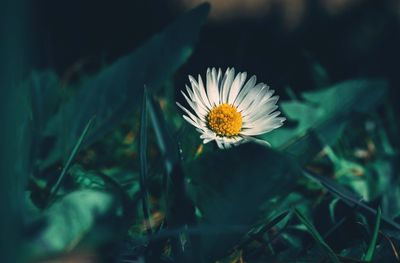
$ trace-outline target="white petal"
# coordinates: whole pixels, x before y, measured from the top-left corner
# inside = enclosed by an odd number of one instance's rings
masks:
[[[206,88],[200,75],[199,73],[198,78],[199,90],[201,90],[201,93],[202,99],[206,101],[207,102],[206,106],[208,106],[210,110],[211,108],[212,110],[212,103],[207,93],[206,92]]]
[[[209,112],[209,110],[203,101],[200,97],[199,93],[197,92],[192,91],[187,85],[186,87],[187,91],[190,97],[194,103],[195,103],[204,110],[204,111]]]
[[[198,99],[202,101],[205,106],[209,109],[211,109],[211,106],[205,91],[203,83],[199,74],[199,82],[198,82],[191,76],[189,76],[189,79],[191,83],[193,90],[193,92],[197,95]]]
[[[201,129],[200,125],[195,122],[187,116],[185,115],[183,115],[183,118],[192,125],[198,128],[199,129]]]
[[[273,90],[268,90],[268,86],[267,88],[263,90],[259,97],[254,100],[258,100],[257,101],[249,105],[247,108],[243,109],[242,114],[244,116],[250,115],[258,111],[262,107],[267,107],[267,105],[273,106],[274,103],[275,105],[279,98],[278,96],[270,97],[274,92]]]
[[[237,97],[246,79],[247,75],[246,71],[242,73],[238,73],[238,74],[233,83],[229,93],[228,102],[229,104],[233,104]]]
[[[194,123],[199,124],[197,125],[193,125],[197,127],[205,126],[204,122],[196,116],[193,114],[179,103],[180,102],[176,102],[176,103],[190,118]]]
[[[222,90],[221,103],[227,103],[228,101],[228,97],[230,89],[234,80],[235,75],[235,71],[234,68],[230,68],[232,69],[227,69],[227,70],[224,77],[225,80],[223,81]]]
[[[251,89],[255,86],[256,82],[256,77],[254,74],[247,82],[241,90],[233,104],[236,106],[240,104],[245,96],[246,96],[250,89]]]
[[[237,137],[234,137],[234,145],[238,145],[244,142],[243,137],[239,136],[235,136]]]
[[[241,103],[237,105],[237,108],[239,112],[243,112],[243,110],[247,109],[254,101],[267,86],[263,83],[259,83],[251,89],[249,91],[245,96]]]
[[[215,106],[219,104],[219,93],[216,81],[217,75],[216,70],[215,68],[211,69],[213,70],[207,69],[206,82],[206,86],[208,98],[210,102],[211,106]]]
[[[272,98],[273,98],[272,96],[275,92],[275,90],[269,88],[269,86],[267,86],[267,91],[264,95],[264,97],[262,101],[263,102],[265,102],[271,99]],[[278,96],[277,96],[278,98],[280,97]]]
[[[254,129],[250,130],[247,130],[241,131],[241,135],[248,136],[255,136],[263,134],[270,132],[275,129],[281,127],[279,126],[277,127],[271,127],[259,130]]]
[[[247,123],[245,128],[251,128],[262,127],[266,125],[269,125],[272,121],[274,119],[278,116],[280,115],[280,111],[277,111],[273,113],[264,118],[260,121],[255,122],[251,122]]]
[[[246,126],[247,123],[250,123],[260,121],[267,117],[279,107],[276,105],[271,105],[273,106],[264,107],[258,112],[254,112],[254,113],[247,116],[243,117],[243,126]]]
[[[257,102],[261,101],[262,98],[265,91],[267,87],[268,86],[263,83],[259,83],[261,84],[257,84],[253,89],[251,89],[247,95],[243,100],[237,107],[238,111],[242,113],[243,116],[245,114],[247,109],[251,107],[251,105],[258,105],[254,102],[259,101]]]
[[[241,133],[248,132],[256,132],[258,133],[260,131],[269,131],[272,129],[274,129],[281,126],[283,123],[285,119],[286,118],[278,117],[280,118],[275,117],[271,119],[268,118],[268,119],[256,122],[249,122],[249,123],[242,127],[242,129]]]
[[[221,68],[218,69],[217,80],[217,84],[219,92],[220,94],[220,89],[222,78],[222,72]]]
[[[215,140],[215,137],[205,136],[201,135],[203,136],[200,136],[200,139],[202,139],[204,144],[212,141]]]
[[[216,141],[217,145],[220,149],[225,149],[224,145],[222,141],[217,139]]]
[[[244,136],[244,140],[247,142],[252,142],[268,147],[272,146],[271,145],[270,143],[264,140],[253,137],[248,136]]]
[[[228,74],[230,70],[230,68],[226,68],[228,69],[226,70],[223,77],[222,78],[221,83],[220,81],[219,86],[220,102],[223,103],[224,103],[224,99],[223,98],[224,94],[224,90],[223,88],[227,79]]]
[[[272,120],[271,121],[251,128],[244,128],[241,132],[241,134],[246,135],[252,136],[257,135],[263,134],[271,131],[282,126],[284,121],[285,121],[285,118],[281,117],[280,118],[276,118]]]
[[[203,134],[199,137],[202,139],[204,139],[208,138],[213,139],[217,138],[217,135],[212,131],[207,128],[208,129],[203,130]]]
[[[204,135],[204,134],[201,136],[200,137],[203,141],[203,143],[206,143],[216,140],[216,136]]]
[[[244,142],[243,138],[240,136],[237,136],[229,138],[227,137],[216,137],[215,139],[219,148],[222,149],[228,149],[232,147],[232,146],[236,146]]]
[[[277,96],[266,102],[257,104],[260,106],[253,105],[242,112],[242,116],[244,121],[256,120],[262,116],[267,117],[271,113],[278,107],[276,104],[278,98]]]
[[[195,100],[194,93],[191,88],[186,85],[185,84],[187,94],[189,95],[190,99]]]
[[[203,144],[206,144],[214,140],[215,139],[208,138],[207,139],[203,139]]]
[[[193,109],[195,113],[201,120],[205,121],[205,116],[206,116],[208,112],[203,108],[200,105],[200,103],[198,103],[188,98],[186,94],[182,91],[181,92],[182,94],[188,103],[191,108]]]
[[[228,149],[232,148],[232,144],[230,143],[224,142],[224,149]]]

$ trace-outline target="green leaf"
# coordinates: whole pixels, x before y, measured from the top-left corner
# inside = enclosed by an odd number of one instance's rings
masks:
[[[262,136],[262,138],[268,141],[274,146],[285,150],[290,148],[290,152],[294,152],[296,157],[310,160],[314,155],[309,153],[315,153],[317,149],[321,150],[324,145],[332,145],[337,141],[347,123],[359,113],[367,113],[381,102],[386,92],[388,84],[382,80],[355,79],[339,83],[324,89],[302,93],[303,101],[282,101],[281,106],[282,110],[289,120],[296,122],[296,126],[292,128],[286,127],[282,127]],[[315,134],[319,141],[320,147],[317,147],[313,138],[310,142],[310,132]],[[292,147],[295,142],[298,146]]]
[[[170,134],[168,127],[167,122],[163,115],[160,105],[155,101],[153,97],[149,97],[149,103],[148,107],[150,116],[151,123],[153,127],[156,137],[158,146],[162,156],[164,158],[165,168],[169,175],[172,171],[173,167],[177,164],[179,160],[177,143],[173,140]]]
[[[382,213],[380,208],[378,208],[377,212],[376,221],[373,233],[367,252],[364,257],[363,260],[370,262],[373,260],[377,242],[380,226]]]
[[[336,84],[326,89],[310,92],[306,92],[302,94],[303,98],[307,101],[321,106],[328,115],[340,113],[359,112],[365,112],[367,111],[381,101],[386,93],[388,82],[381,80],[355,79]]]
[[[188,58],[192,52],[201,27],[207,16],[209,8],[209,4],[204,4],[186,13],[166,28],[163,32],[156,35],[149,40],[141,47],[134,52],[120,59],[97,74],[81,83],[77,93],[66,103],[60,109],[59,113],[54,117],[49,125],[49,131],[57,140],[49,156],[42,165],[45,168],[66,155],[77,140],[84,127],[92,116],[96,116],[97,120],[92,133],[87,139],[85,145],[89,145],[107,133],[136,107],[141,97],[144,85],[153,90],[158,89]]]
[[[57,75],[52,71],[45,71],[43,72],[33,71],[27,81],[27,85],[29,85],[30,96],[32,103],[32,118],[34,123],[34,127],[37,133],[41,133],[41,135],[44,135],[45,130],[47,123],[56,112],[61,102],[61,88],[60,82]]]
[[[68,251],[74,248],[90,234],[96,234],[95,227],[100,226],[101,218],[110,217],[115,217],[118,206],[113,197],[107,193],[93,190],[81,190],[70,193],[46,210],[41,218],[45,223],[44,228],[35,236],[31,238],[26,237],[25,240],[23,257],[29,259],[51,255]],[[113,228],[117,226],[110,224],[113,220],[108,220],[105,227]],[[105,241],[105,236],[95,238],[100,244]],[[106,232],[104,228],[102,234]],[[111,235],[112,232],[107,233]],[[113,231],[111,229],[106,230]]]
[[[343,201],[348,205],[352,207],[357,207],[358,210],[364,214],[369,215],[377,215],[378,211],[363,202],[362,203],[362,198],[355,193],[344,187],[331,179],[315,174],[310,171],[303,170],[303,175],[314,181],[319,183],[325,188],[332,194],[339,198]],[[392,237],[393,235],[397,237],[400,236],[400,224],[389,218],[383,215],[382,214],[381,219],[385,224],[383,226],[388,232]]]
[[[313,225],[300,211],[295,208],[294,212],[299,219],[302,223],[304,225],[305,225],[308,231],[320,247],[322,250],[330,260],[332,262],[336,263],[340,263],[339,259],[338,258],[334,252],[325,242],[322,237]]]
[[[252,241],[257,239],[261,237],[289,215],[289,211],[287,210],[275,216],[260,228],[255,231],[256,232],[249,233],[247,238],[238,245],[238,248],[242,248],[251,243]]]
[[[147,233],[150,235],[152,232],[150,221],[148,203],[147,180],[148,165],[147,160],[147,123],[148,105],[147,107],[148,101],[148,95],[146,87],[144,90],[142,102],[141,118],[140,127],[140,131],[139,138],[140,136],[139,147],[140,171],[140,184],[141,192],[142,206],[143,216],[145,221]]]
[[[335,210],[337,205],[340,200],[339,198],[334,198],[329,204],[329,215],[332,222],[332,223],[336,223]]]
[[[187,194],[185,186],[185,176],[183,172],[179,161],[178,146],[176,142],[172,138],[170,134],[168,125],[163,112],[158,102],[150,95],[149,100],[148,108],[150,115],[150,119],[155,133],[158,146],[162,158],[164,162],[166,193],[166,219],[169,229],[184,228],[170,239],[171,247],[171,251],[176,261],[181,262],[203,262],[198,237],[186,231],[189,226],[194,227],[196,221],[195,210],[191,201]]]
[[[73,160],[77,154],[81,147],[84,141],[87,136],[94,119],[92,117],[86,125],[74,147],[71,152],[63,168],[59,177],[56,182],[52,188],[50,197],[54,196],[57,192],[61,185],[62,181],[63,181],[66,174],[71,165]]]
[[[341,156],[336,154],[334,150],[331,147],[327,146],[324,148],[324,152],[329,159],[333,164],[336,181],[342,185],[349,186],[353,190],[360,196],[367,201],[371,200],[371,196],[368,187],[368,183],[365,177],[368,176],[356,176],[354,171],[358,171],[359,173],[363,174],[367,172],[365,168],[361,165],[353,161],[349,161]]]
[[[263,203],[273,197],[287,195],[292,188],[299,174],[297,165],[285,155],[262,146],[250,143],[231,149],[222,151],[218,150],[204,154],[187,165],[185,174],[190,175],[189,191],[196,205],[202,213],[202,224],[212,228],[220,229],[223,233],[202,233],[204,252],[208,259],[216,259],[227,249],[234,245],[252,226],[260,214],[260,208]]]

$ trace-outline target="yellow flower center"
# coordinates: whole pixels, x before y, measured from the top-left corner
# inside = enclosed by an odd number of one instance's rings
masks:
[[[242,117],[240,112],[238,112],[235,106],[225,103],[215,107],[211,110],[207,116],[207,123],[208,127],[218,135],[226,137],[230,137],[238,135],[241,129],[242,125]]]

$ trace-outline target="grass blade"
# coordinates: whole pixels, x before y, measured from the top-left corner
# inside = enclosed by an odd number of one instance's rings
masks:
[[[158,104],[149,93],[148,100],[148,107],[150,119],[152,125],[155,133],[158,146],[164,161],[166,175],[167,209],[167,220],[169,228],[183,228],[179,235],[171,239],[172,252],[177,262],[202,262],[202,255],[200,252],[200,239],[187,231],[188,225],[192,227],[196,225],[196,219],[194,207],[187,193],[185,183],[185,177],[180,163],[178,147],[177,143],[173,140],[168,130],[168,126],[159,103]],[[185,242],[181,240],[186,240]]]
[[[95,117],[93,116],[88,122],[85,127],[74,147],[71,152],[64,166],[58,179],[50,192],[49,200],[52,200],[52,197],[56,194],[60,187],[65,177],[65,176],[73,161],[80,149],[84,141],[87,136],[90,129],[93,124]]]
[[[305,225],[308,230],[308,231],[320,247],[330,260],[332,262],[336,263],[340,263],[340,262],[337,256],[334,252],[325,242],[322,237],[313,225],[300,211],[295,208],[294,212],[303,225]]]
[[[147,232],[150,235],[152,231],[150,223],[149,210],[147,203],[147,189],[146,185],[147,171],[147,154],[146,156],[147,150],[147,114],[148,92],[145,86],[143,94],[142,106],[141,115],[139,147],[140,171],[140,183],[142,202],[142,206],[144,219]]]
[[[303,174],[308,178],[320,184],[330,192],[330,193],[339,198],[344,202],[351,207],[356,207],[360,209],[360,211],[365,213],[369,215],[377,215],[377,210],[360,201],[362,199],[358,195],[351,191],[345,188],[336,182],[328,178],[319,175],[312,172],[308,170],[303,170]],[[385,224],[385,228],[389,227],[397,232],[400,231],[400,225],[391,219],[381,214],[381,219]]]
[[[268,232],[270,229],[286,218],[289,213],[289,211],[284,211],[276,216],[271,220],[267,223],[260,229],[255,233],[254,234],[250,234],[247,239],[240,243],[235,249],[240,249],[246,246],[252,242],[254,240],[264,235],[264,233]]]
[[[154,100],[152,96],[148,96],[148,107],[150,118],[150,120],[154,130],[159,149],[164,159],[167,174],[171,173],[174,166],[179,160],[178,148],[176,144],[173,140],[168,130],[167,124],[163,116],[163,114],[159,104]]]
[[[376,221],[372,237],[371,241],[368,248],[367,252],[364,257],[363,260],[368,261],[366,262],[371,262],[373,259],[376,247],[379,231],[381,220],[381,211],[380,206],[377,211]]]

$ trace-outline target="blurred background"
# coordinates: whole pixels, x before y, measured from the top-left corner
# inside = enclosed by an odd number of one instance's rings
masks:
[[[202,28],[201,36],[192,57],[176,75],[177,90],[186,82],[188,74],[197,74],[212,66],[225,68],[231,66],[258,76],[259,80],[264,81],[277,90],[283,90],[289,86],[296,91],[313,89],[315,84],[310,67],[315,62],[319,63],[326,71],[331,82],[360,77],[385,77],[395,84],[399,84],[398,63],[400,56],[400,1],[395,0],[247,0],[215,0],[210,2],[212,6],[211,13],[206,26]],[[65,79],[69,80],[77,75],[90,73],[141,45],[148,38],[161,30],[180,14],[202,2],[194,0],[136,1],[123,0],[109,1],[81,1],[77,0],[58,2],[47,0],[39,0],[32,8],[35,19],[34,37],[35,41],[34,66],[38,69],[54,68]],[[398,96],[397,89],[392,89],[393,98]],[[285,92],[279,92],[281,96],[285,96]],[[395,102],[398,111],[400,106]]]

